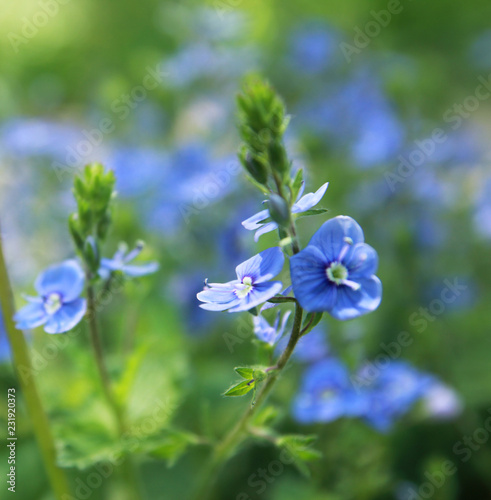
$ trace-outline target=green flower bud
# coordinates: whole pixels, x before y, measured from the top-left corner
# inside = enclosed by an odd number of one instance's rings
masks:
[[[268,204],[269,214],[272,220],[277,223],[280,228],[284,228],[288,226],[290,222],[290,209],[288,204],[283,198],[276,194],[272,193],[269,198]]]
[[[84,259],[87,265],[91,272],[95,273],[98,271],[100,264],[100,255],[97,242],[91,235],[85,241],[83,253]]]
[[[244,145],[239,152],[239,157],[242,164],[246,170],[251,176],[255,180],[262,185],[266,185],[268,180],[268,171],[266,166],[261,162],[255,158],[248,152],[246,147]]]
[[[84,247],[84,239],[80,233],[79,226],[79,221],[78,214],[74,213],[69,216],[68,222],[69,230],[75,245],[78,250],[82,252]]]

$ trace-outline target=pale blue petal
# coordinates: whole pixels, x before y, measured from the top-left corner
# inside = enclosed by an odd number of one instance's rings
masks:
[[[261,311],[265,311],[265,310],[273,308],[278,306],[280,304],[278,303],[266,303],[261,307]],[[280,295],[285,297],[289,295],[289,294],[292,290],[292,286],[290,285],[284,290],[280,293]]]
[[[84,285],[84,273],[80,266],[76,260],[67,260],[60,264],[49,267],[39,275],[35,283],[35,287],[40,296],[46,296],[52,293],[57,293],[61,295],[63,302],[70,302],[79,297],[82,292]]]
[[[257,242],[261,236],[277,229],[278,225],[274,222],[268,222],[261,226],[256,232],[254,236],[254,241]]]
[[[76,300],[63,304],[59,310],[51,316],[49,318],[44,328],[45,332],[52,334],[56,334],[66,332],[70,330],[80,322],[84,316],[87,306],[85,298],[78,298]]]
[[[324,223],[321,227],[314,235],[310,241],[309,246],[313,245],[320,249],[322,253],[326,256],[329,261],[334,261],[338,259],[342,249],[346,244],[345,238],[350,238],[352,244],[363,243],[364,239],[363,231],[357,222],[349,216],[337,216]]]
[[[370,246],[364,243],[359,243],[354,246],[347,257],[343,262],[347,267],[349,274],[348,279],[368,277],[372,275],[377,271],[378,263],[378,256],[376,251]]]
[[[124,265],[122,270],[127,276],[132,277],[138,277],[150,274],[156,272],[159,268],[159,264],[156,262],[148,262],[148,263],[132,265]]]
[[[284,261],[284,257],[283,253],[279,247],[272,247],[260,253],[237,266],[236,269],[237,276],[242,283],[244,277],[250,277],[253,283],[261,283],[270,280],[279,274],[283,267]]]
[[[44,303],[35,302],[27,305],[22,308],[15,314],[13,319],[16,321],[16,328],[20,330],[29,329],[34,328],[43,324],[47,321],[48,317],[43,304]]]
[[[120,271],[124,268],[124,264],[123,260],[114,258],[115,259],[102,258],[101,261],[101,267],[105,269],[107,269],[111,271]]]
[[[225,304],[229,303],[234,300],[237,299],[237,295],[235,293],[235,288],[223,289],[209,288],[197,293],[197,299],[203,302],[221,304]]]
[[[282,289],[282,282],[269,282],[267,283],[260,283],[254,286],[250,293],[243,299],[242,298],[238,305],[230,309],[229,312],[237,312],[246,311],[263,303],[275,295]]]
[[[242,222],[242,225],[248,230],[255,230],[259,228],[262,224],[259,223],[269,217],[269,211],[266,209],[259,212],[247,219]]]
[[[382,285],[379,279],[375,275],[368,278],[357,279],[356,282],[361,285],[358,290],[354,290],[350,287],[346,286],[339,286],[337,292],[337,301],[329,312],[335,318],[341,320],[346,320],[354,318],[375,310],[380,304],[382,296]]]
[[[299,213],[304,212],[311,209],[318,204],[324,195],[327,189],[329,183],[325,183],[314,193],[309,193],[301,198],[293,205],[292,209],[292,213]]]

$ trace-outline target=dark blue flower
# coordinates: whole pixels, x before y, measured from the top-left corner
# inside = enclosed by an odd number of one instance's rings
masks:
[[[380,280],[374,275],[378,265],[378,255],[372,247],[364,243],[363,231],[356,221],[346,216],[338,216],[324,223],[312,238],[307,247],[290,259],[292,284],[295,296],[303,308],[310,312],[319,312],[326,311],[339,320],[351,319],[375,310],[381,302],[382,288]]]
[[[135,248],[129,252],[127,245],[123,243],[119,245],[119,247],[112,259],[102,258],[99,273],[102,278],[107,279],[112,271],[119,271],[123,273],[128,277],[139,277],[156,272],[160,265],[156,262],[151,262],[139,264],[128,264],[140,254],[143,248],[143,243],[138,242]]]
[[[257,241],[261,235],[276,230],[279,226],[273,221],[265,222],[264,221],[269,218],[269,210],[265,209],[243,221],[242,224],[247,230],[256,230],[254,239]],[[320,202],[325,193],[329,183],[324,184],[314,193],[309,193],[303,196],[304,182],[298,195],[297,200],[293,205],[291,210],[292,214],[297,214],[305,212],[311,209]]]
[[[224,284],[214,283],[206,283],[205,289],[197,294],[197,298],[205,304],[200,304],[201,308],[212,311],[224,311],[235,312],[246,311],[265,302],[279,292],[282,287],[281,282],[268,282],[281,272],[284,262],[284,257],[280,247],[274,247],[264,251],[240,264],[236,268],[237,279]]]
[[[300,390],[293,403],[293,412],[295,419],[302,423],[329,422],[345,416],[355,417],[363,415],[367,406],[367,399],[356,391],[351,383],[348,368],[339,360],[330,358],[310,366],[306,371],[303,378]]]
[[[262,315],[254,316],[253,319],[254,333],[260,340],[272,346],[282,337],[288,320],[292,311],[286,311],[281,320],[281,312],[279,311],[272,326]]]
[[[39,275],[35,283],[35,288],[39,295],[38,297],[25,297],[30,303],[18,311],[14,317],[18,329],[30,329],[44,324],[45,332],[53,334],[66,332],[80,322],[86,312],[86,300],[80,297],[84,286],[84,273],[76,260],[67,260],[60,264],[49,267]]]

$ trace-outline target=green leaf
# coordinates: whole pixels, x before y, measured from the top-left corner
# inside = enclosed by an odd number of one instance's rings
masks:
[[[301,335],[305,335],[311,331],[314,327],[318,325],[321,320],[323,316],[323,312],[316,312],[314,313],[308,313],[306,317],[302,328],[306,329],[305,332]]]
[[[253,390],[256,384],[255,381],[247,380],[243,381],[234,385],[227,390],[223,395],[226,396],[242,396]]]
[[[317,208],[319,209],[314,209],[308,210],[304,212],[297,214],[296,218],[300,218],[309,216],[318,215],[328,212],[328,209],[322,208]]]
[[[292,200],[294,202],[295,202],[297,198],[302,185],[303,179],[303,169],[299,169],[296,174],[291,186]]]
[[[259,427],[263,427],[268,425],[274,421],[277,417],[279,413],[278,409],[272,406],[268,406],[258,411],[253,421],[255,426]]]
[[[287,450],[293,457],[295,465],[300,472],[308,478],[310,475],[310,471],[306,464],[307,463],[320,459],[322,455],[319,451],[310,448],[310,446],[318,437],[314,435],[285,435],[278,438],[276,442],[278,446]]]
[[[238,367],[234,368],[234,369],[236,373],[237,373],[243,378],[247,380],[250,380],[254,378],[253,376],[254,370],[253,368],[243,367]]]
[[[152,436],[151,439],[148,439],[140,445],[138,452],[147,454],[154,458],[166,460],[169,467],[172,467],[176,462],[184,453],[190,445],[195,445],[200,443],[201,441],[199,437],[191,433],[175,430],[167,430],[159,436]]]

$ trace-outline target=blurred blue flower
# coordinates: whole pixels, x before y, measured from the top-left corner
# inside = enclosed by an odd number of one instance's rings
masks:
[[[339,320],[351,319],[375,310],[381,302],[382,288],[380,280],[374,275],[378,265],[378,257],[376,251],[370,246],[364,243],[363,231],[356,221],[346,216],[338,216],[324,223],[312,238],[307,247],[290,259],[291,275],[294,294],[302,307],[309,312],[319,312],[326,311]]]
[[[408,412],[416,401],[420,400],[432,386],[434,378],[427,374],[421,373],[409,364],[401,361],[394,361],[381,368],[375,368],[370,364],[363,366],[358,372],[355,379],[362,388],[361,393],[366,392],[369,396],[369,405],[363,417],[371,426],[382,432],[387,432],[393,425],[396,419]]]
[[[142,242],[138,242],[133,250],[128,252],[128,247],[125,243],[121,243],[118,248],[112,259],[104,258],[101,259],[101,266],[99,270],[99,274],[103,279],[107,279],[111,272],[118,271],[122,272],[126,277],[139,277],[153,273],[157,271],[159,267],[158,262],[151,262],[139,264],[128,264],[140,254],[143,249],[144,245]]]
[[[491,69],[491,30],[487,30],[482,33],[478,35],[471,45],[469,52],[469,57],[472,63],[477,67],[481,69]]]
[[[260,314],[253,317],[254,332],[258,339],[272,346],[282,337],[285,330],[286,325],[292,311],[285,312],[282,319],[281,318],[281,311],[278,311],[273,325],[270,325],[268,321]],[[280,325],[280,318],[282,323]]]
[[[0,363],[10,358],[10,347],[6,332],[1,309],[0,310]]]
[[[276,230],[279,226],[274,222],[264,222],[269,216],[269,210],[265,209],[243,221],[242,224],[247,230],[256,230],[254,240],[257,242],[260,236],[269,232]],[[293,205],[291,210],[292,214],[297,214],[305,212],[311,209],[319,203],[326,191],[329,184],[328,182],[320,187],[315,193],[309,193],[303,196],[302,196],[305,184],[303,183],[296,201]]]
[[[280,247],[274,247],[264,251],[242,263],[236,267],[237,279],[224,284],[214,283],[206,283],[204,290],[197,294],[197,298],[205,304],[200,304],[201,308],[212,311],[224,311],[235,312],[246,311],[265,302],[279,292],[282,287],[281,282],[268,282],[281,272],[284,262],[284,257]]]
[[[84,286],[84,273],[77,261],[73,260],[67,260],[62,263],[49,267],[37,277],[35,284],[35,288],[39,295],[38,297],[25,297],[30,303],[17,312],[14,317],[18,329],[30,329],[45,324],[44,331],[51,334],[67,332],[80,322],[86,312],[86,300],[80,297]]]
[[[345,416],[353,417],[363,415],[367,407],[367,398],[355,391],[351,383],[348,368],[339,360],[331,358],[319,362],[309,367],[304,374],[299,392],[293,402],[293,414],[295,419],[301,423],[329,422]]]
[[[435,379],[429,386],[425,392],[423,399],[424,408],[425,412],[429,417],[440,420],[445,420],[454,418],[462,412],[463,408],[463,404],[461,399],[455,390],[440,382]]]
[[[314,23],[310,23],[294,32],[290,42],[291,46],[290,60],[296,68],[310,74],[318,74],[330,67],[339,59],[339,35],[329,26],[325,24]]]

